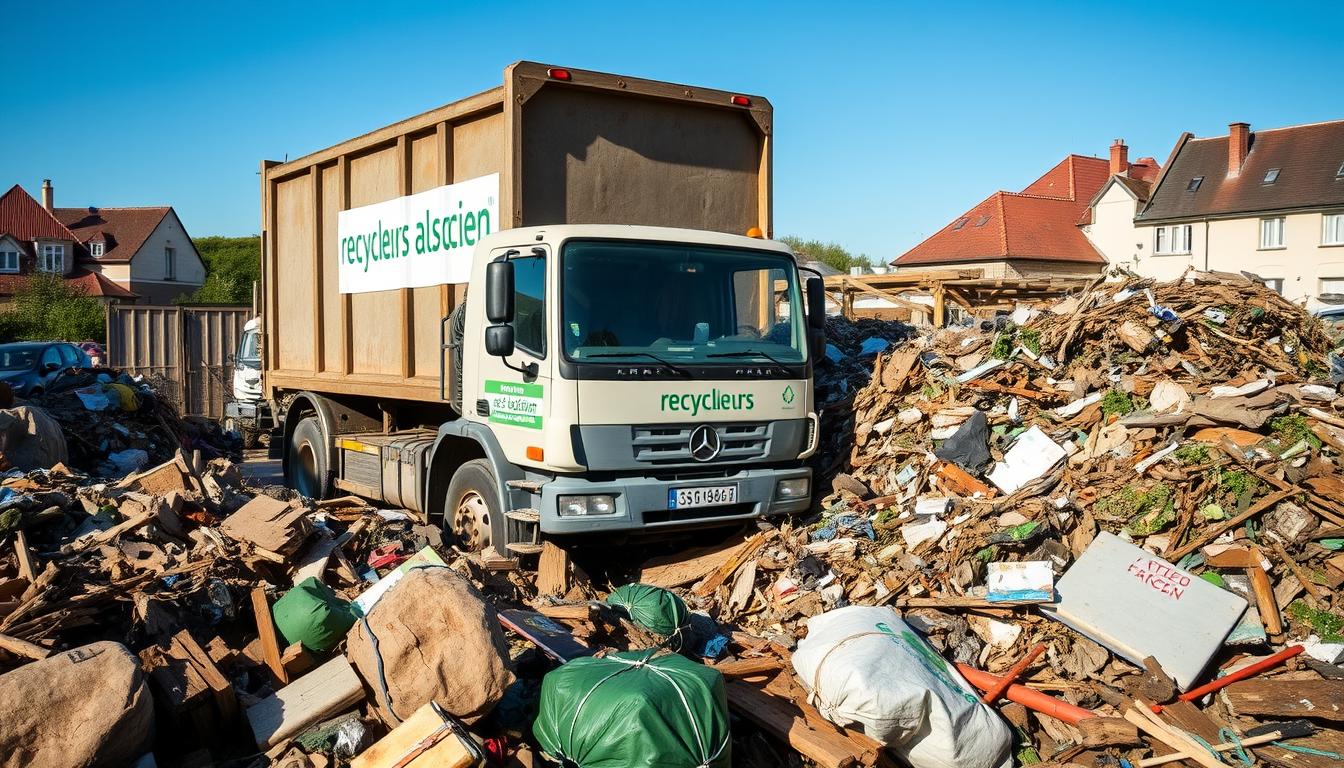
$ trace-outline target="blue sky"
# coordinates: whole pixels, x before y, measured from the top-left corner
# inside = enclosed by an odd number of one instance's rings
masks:
[[[776,109],[775,233],[821,238],[888,261],[997,188],[1019,189],[1069,152],[1104,156],[1113,137],[1126,138],[1133,157],[1153,155],[1163,162],[1181,131],[1217,136],[1234,120],[1265,128],[1344,117],[1344,64],[1339,43],[1344,4],[995,2],[991,3],[609,3],[563,2],[89,3],[1,1],[10,36],[22,31],[24,53],[8,57],[3,87],[6,119],[0,127],[0,183],[22,183],[35,197],[42,178],[53,178],[58,206],[173,204],[193,236],[250,234],[259,230],[258,161],[295,157],[498,84],[505,64],[525,59],[766,95]]]

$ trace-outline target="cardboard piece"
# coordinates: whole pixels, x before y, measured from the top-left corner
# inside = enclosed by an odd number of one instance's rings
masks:
[[[1248,605],[1245,600],[1107,532],[1102,532],[1056,584],[1057,603],[1040,608],[1045,615],[1062,622],[1141,667],[1145,658],[1152,655],[1183,691],[1190,688],[1236,624]]]
[[[302,506],[276,500],[264,495],[259,495],[223,521],[219,529],[221,533],[235,540],[248,542],[259,548],[282,555],[292,553],[307,536],[311,528],[306,511]]]

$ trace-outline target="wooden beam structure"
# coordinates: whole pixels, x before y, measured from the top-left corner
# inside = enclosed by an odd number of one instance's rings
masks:
[[[1092,279],[1055,277],[1013,279],[1009,278],[984,278],[980,269],[971,269],[865,275],[835,275],[824,278],[827,295],[840,306],[843,316],[855,318],[854,300],[856,296],[880,298],[899,308],[929,315],[934,327],[945,325],[948,300],[970,311],[1007,307],[1018,301],[1037,301],[1053,299],[1084,289]],[[932,299],[932,305],[909,300],[911,293],[926,295]]]

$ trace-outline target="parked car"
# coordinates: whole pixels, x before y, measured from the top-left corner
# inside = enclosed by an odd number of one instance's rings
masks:
[[[93,368],[90,357],[74,344],[66,342],[20,342],[0,345],[0,380],[8,384],[16,396],[31,397],[41,392],[63,371],[70,368]]]
[[[1322,307],[1316,310],[1313,314],[1323,320],[1327,325],[1328,331],[1337,339],[1344,335],[1344,304],[1330,304]]]

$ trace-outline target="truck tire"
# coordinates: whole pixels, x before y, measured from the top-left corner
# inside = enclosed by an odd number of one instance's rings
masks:
[[[445,502],[445,523],[459,545],[468,551],[479,552],[491,545],[491,525],[500,513],[496,481],[489,463],[486,459],[475,459],[462,464],[453,475],[449,485]]]
[[[328,493],[329,479],[326,444],[320,424],[315,416],[307,416],[300,421],[293,432],[288,449],[288,484],[302,495],[316,499],[324,498]]]

